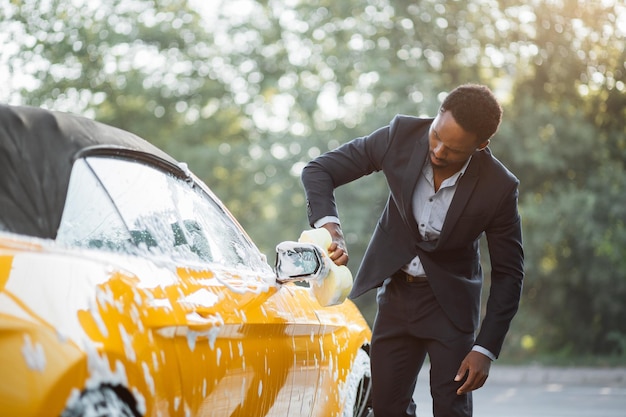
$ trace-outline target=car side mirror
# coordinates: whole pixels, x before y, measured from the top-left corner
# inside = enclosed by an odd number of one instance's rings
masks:
[[[322,249],[317,245],[310,243],[306,243],[286,241],[278,244],[276,248],[276,262],[275,269],[277,277],[277,281],[281,283],[297,281],[306,281],[325,277],[328,273],[330,269],[329,260]]]

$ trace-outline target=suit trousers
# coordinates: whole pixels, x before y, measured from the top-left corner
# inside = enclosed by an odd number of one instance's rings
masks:
[[[456,391],[464,381],[455,382],[454,378],[463,359],[472,348],[475,334],[463,332],[456,328],[441,308],[432,291],[428,282],[408,282],[399,278],[388,278],[378,290],[377,296],[378,310],[373,327],[371,350],[372,390],[372,403],[375,417],[415,417],[416,406],[413,397],[418,375],[428,354],[430,362],[430,389],[433,400],[433,417],[472,417],[472,394],[457,395]]]

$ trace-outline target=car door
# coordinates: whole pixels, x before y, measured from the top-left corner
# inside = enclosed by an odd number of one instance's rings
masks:
[[[145,303],[147,327],[156,334],[155,340],[165,345],[173,341],[177,355],[179,375],[169,377],[180,378],[181,392],[175,394],[170,407],[184,415],[268,415],[285,416],[310,415],[316,400],[321,348],[319,342],[319,321],[312,308],[302,305],[309,297],[301,287],[277,285],[271,268],[234,219],[209,190],[187,178],[180,178],[144,161],[136,161],[115,157],[94,156],[86,158],[87,164],[97,177],[116,208],[121,221],[106,221],[106,227],[78,227],[91,232],[78,240],[76,230],[71,235],[73,239],[106,249],[127,251],[143,258],[152,259],[174,273],[175,279],[159,280],[149,274],[140,274],[138,286],[151,294],[152,300]],[[160,314],[165,306],[177,314]],[[160,316],[169,317],[166,321],[159,321]]]
[[[293,286],[277,285],[273,271],[233,218],[207,190],[190,190],[183,186],[176,199],[179,205],[179,219],[198,225],[198,231],[212,249],[212,259],[207,263],[179,269],[184,297],[178,300],[187,308],[186,325],[176,330],[183,382],[191,393],[184,405],[194,415],[262,416],[309,415],[315,403],[318,374],[317,361],[319,322],[313,309],[304,308],[300,303],[303,291]]]

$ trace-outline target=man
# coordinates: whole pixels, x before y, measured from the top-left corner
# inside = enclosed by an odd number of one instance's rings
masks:
[[[378,286],[378,310],[373,327],[371,354],[373,406],[375,417],[415,416],[415,405],[412,399],[418,373],[428,353],[431,365],[430,380],[434,417],[472,416],[471,391],[481,387],[487,379],[491,362],[497,358],[512,319],[518,309],[523,277],[523,255],[520,218],[517,207],[519,180],[495,158],[487,146],[500,125],[502,110],[491,91],[485,86],[467,84],[456,88],[446,96],[435,119],[397,116],[386,126],[365,137],[357,138],[311,161],[303,170],[302,179],[306,194],[309,221],[313,227],[325,227],[332,234],[331,259],[339,265],[347,264],[348,256],[334,198],[335,188],[374,172],[382,172],[386,177],[390,194],[355,278],[350,299]],[[483,275],[479,259],[479,238],[484,233],[487,239],[491,263],[491,284],[486,313],[477,336]]]

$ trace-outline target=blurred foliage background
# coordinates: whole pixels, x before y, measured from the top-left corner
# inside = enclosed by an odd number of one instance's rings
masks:
[[[304,163],[323,152],[387,124],[395,114],[434,115],[446,92],[464,82],[489,84],[504,104],[504,121],[490,148],[521,180],[520,207],[523,218],[527,273],[521,308],[508,337],[503,359],[520,360],[549,357],[556,361],[583,357],[610,358],[626,364],[626,51],[626,6],[619,0],[460,0],[443,2],[432,0],[195,0],[0,0],[0,101],[78,113],[136,133],[185,162],[214,189],[272,261],[275,243],[295,239],[308,227],[299,175]],[[388,193],[382,176],[373,175],[336,191],[351,256],[350,268],[355,272]],[[356,301],[370,323],[376,311],[372,293]],[[488,280],[488,252],[482,251]]]

